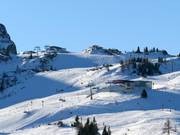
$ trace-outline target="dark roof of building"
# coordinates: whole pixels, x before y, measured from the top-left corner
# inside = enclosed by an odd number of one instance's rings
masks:
[[[107,83],[119,84],[126,83],[140,82],[151,82],[149,81],[145,81],[137,80],[139,81],[126,80],[113,80]]]

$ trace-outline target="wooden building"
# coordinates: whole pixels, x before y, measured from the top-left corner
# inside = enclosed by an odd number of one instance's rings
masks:
[[[109,89],[113,91],[116,90],[120,90],[124,92],[132,92],[132,91],[137,89],[139,90],[143,90],[143,89],[147,90],[151,90],[152,88],[152,82],[150,81],[145,81],[139,80],[135,81],[129,80],[113,80],[107,83],[109,83]]]

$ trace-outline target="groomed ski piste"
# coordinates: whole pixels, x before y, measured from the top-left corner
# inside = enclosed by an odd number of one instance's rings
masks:
[[[148,76],[144,78],[121,71],[121,66],[119,62],[122,59],[128,59],[129,54],[120,56],[94,55],[90,55],[74,53],[70,53],[66,54],[58,54],[53,60],[51,64],[57,70],[34,73],[18,73],[18,78],[19,82],[15,85],[7,89],[1,94],[0,103],[0,134],[23,135],[76,135],[76,129],[70,126],[74,120],[75,116],[80,115],[84,124],[88,117],[92,118],[95,116],[101,133],[104,125],[111,126],[112,135],[162,135],[164,124],[169,118],[172,128],[176,128],[176,132],[171,131],[171,135],[176,135],[180,134],[180,59],[175,57],[169,59],[174,62],[174,71],[172,72],[172,67],[171,62],[161,66],[162,75]],[[137,89],[128,94],[121,91],[110,90],[108,82],[115,79],[142,80],[148,80],[153,82],[153,89],[147,91],[148,95],[147,99],[140,98],[141,91]],[[24,69],[30,69],[38,64],[38,59],[34,59],[29,61],[24,61],[22,53],[18,57],[14,57],[10,62],[2,63],[0,69],[1,73],[5,72],[9,72],[16,69],[17,65]],[[93,100],[90,99],[90,89],[89,84],[93,84]],[[112,64],[108,71],[106,68],[97,68],[104,64]],[[58,127],[55,123],[62,120],[66,126],[62,127]],[[154,60],[160,56],[149,56]]]

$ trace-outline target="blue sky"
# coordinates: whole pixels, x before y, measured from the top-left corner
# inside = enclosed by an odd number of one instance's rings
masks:
[[[147,46],[150,47],[157,47],[169,50],[170,53],[179,53],[180,39],[180,0],[105,0],[28,0],[2,0],[0,3],[0,22],[6,25],[8,31],[12,39],[16,44],[19,51],[33,49],[34,46],[55,45],[61,46],[73,51],[80,51],[91,45],[96,44],[110,48],[117,48],[123,51],[126,51],[134,49],[138,46],[143,47]]]

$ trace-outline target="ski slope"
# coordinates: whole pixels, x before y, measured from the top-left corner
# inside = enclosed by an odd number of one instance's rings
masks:
[[[0,134],[25,135],[71,135],[76,134],[76,130],[70,126],[76,115],[80,115],[85,123],[86,118],[95,116],[101,133],[102,132],[103,124],[111,126],[112,135],[122,135],[127,133],[129,135],[162,135],[162,129],[164,124],[167,119],[171,119],[172,128],[177,127],[177,132],[170,133],[176,135],[180,134],[180,80],[180,71],[169,73],[167,69],[166,74],[144,78],[121,72],[121,64],[118,64],[119,60],[123,58],[108,56],[91,55],[73,54],[60,54],[51,63],[56,69],[56,71],[47,71],[33,74],[29,76],[22,74],[19,75],[20,83],[7,89],[1,96],[13,93],[11,96],[0,99]],[[112,91],[108,89],[109,84],[105,83],[114,79],[125,79],[148,80],[154,82],[153,90],[148,90],[148,99],[141,99],[140,96],[141,90],[135,90],[131,93],[124,93],[121,91]],[[36,59],[22,63],[22,56],[15,60],[23,65],[20,65],[25,68],[35,66],[38,60]],[[100,68],[93,70],[97,65],[107,64],[108,63],[114,65],[108,70],[105,68]],[[89,84],[93,84],[96,89],[93,89],[93,100],[90,100],[90,89]],[[57,121],[61,120],[67,125],[64,127],[59,127],[53,123],[58,122]]]

